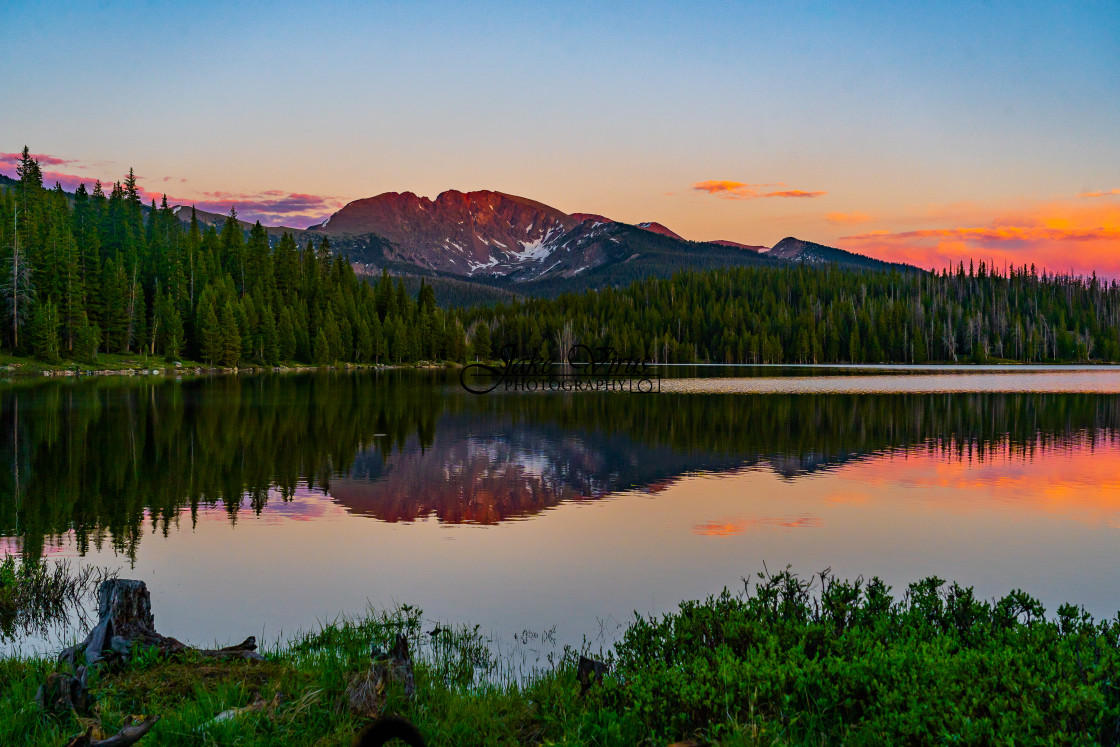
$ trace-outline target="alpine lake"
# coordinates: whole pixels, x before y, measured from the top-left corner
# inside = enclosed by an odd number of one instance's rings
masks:
[[[634,615],[661,615],[685,600],[743,588],[743,579],[789,566],[806,576],[829,567],[840,578],[880,576],[899,596],[910,582],[934,575],[971,587],[984,599],[1022,588],[1053,612],[1061,602],[1077,603],[1097,617],[1113,617],[1120,606],[1120,367],[715,367],[663,368],[655,391],[495,391],[478,396],[463,389],[458,369],[336,371],[245,375],[12,379],[0,388],[0,547],[5,552],[101,567],[147,582],[159,632],[199,645],[228,644],[251,634],[267,646],[341,617],[410,603],[433,623],[477,624],[496,646],[610,645]],[[63,624],[58,630],[0,640],[0,652],[52,651],[85,632]]]

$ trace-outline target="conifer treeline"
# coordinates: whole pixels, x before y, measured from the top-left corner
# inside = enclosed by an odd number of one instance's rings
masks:
[[[983,262],[938,273],[861,271],[831,267],[742,267],[684,272],[667,279],[644,279],[627,287],[472,310],[464,315],[464,323],[476,329],[484,322],[494,351],[511,344],[520,354],[551,358],[574,342],[612,346],[620,355],[653,362],[774,363],[905,363],[1010,360],[1036,362],[1120,360],[1120,286],[1097,279],[1039,274],[1033,265],[996,273]]]
[[[295,361],[322,364],[344,361],[386,363],[465,358],[465,332],[456,318],[437,307],[432,288],[423,285],[414,298],[384,273],[376,285],[359,281],[348,261],[331,253],[328,239],[302,247],[286,232],[274,248],[259,221],[246,236],[233,210],[220,231],[212,226],[203,229],[193,215],[186,227],[165,201],[144,210],[133,172],[106,195],[99,181],[90,192],[82,183],[72,198],[60,189],[43,189],[41,168],[24,147],[16,185],[0,195],[0,237],[6,329],[3,347],[54,362],[64,357],[91,363],[97,352],[158,354],[168,359],[186,358],[227,366]]]
[[[165,202],[144,209],[132,172],[106,195],[98,182],[90,192],[81,184],[74,197],[42,187],[42,172],[25,147],[14,186],[0,193],[0,253],[6,330],[1,347],[55,361],[64,357],[90,363],[98,352],[151,354],[230,366],[293,361],[320,364],[346,361],[380,363],[487,358],[510,344],[518,355],[557,358],[574,343],[612,346],[621,355],[654,362],[785,363],[971,361],[1120,361],[1120,286],[1091,278],[1046,274],[1026,265],[1000,273],[982,263],[936,273],[863,271],[830,267],[743,267],[684,272],[667,279],[642,279],[627,287],[453,311],[438,308],[432,288],[422,282],[414,299],[400,279],[362,283],[344,258],[332,255],[327,239],[300,247],[289,232],[273,246],[260,223],[245,233],[232,210],[221,229],[183,224]]]

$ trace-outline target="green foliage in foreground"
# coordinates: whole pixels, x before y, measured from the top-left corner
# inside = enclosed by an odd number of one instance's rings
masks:
[[[148,739],[154,744],[349,744],[361,723],[344,711],[345,690],[350,677],[368,667],[370,649],[402,631],[409,636],[417,664],[417,694],[411,702],[391,691],[389,708],[414,721],[432,745],[527,744],[662,745],[684,737],[711,744],[1117,744],[1120,739],[1120,688],[1117,681],[1119,619],[1100,623],[1068,604],[1048,619],[1040,603],[1018,590],[993,603],[976,600],[971,591],[933,578],[911,585],[899,601],[880,580],[841,582],[823,574],[817,587],[787,571],[762,576],[750,592],[683,603],[675,615],[635,621],[609,656],[613,673],[581,698],[572,649],[527,670],[495,655],[475,628],[427,634],[418,610],[407,607],[359,621],[336,623],[270,654],[265,663],[143,660],[96,682],[96,714],[106,731],[119,727],[130,714],[158,713],[164,716]],[[60,721],[40,715],[32,702],[36,685],[51,668],[46,662],[0,660],[0,742],[57,745],[84,726],[75,716]],[[278,707],[213,726],[204,725],[221,711],[248,704],[255,690],[268,701],[278,689],[287,697]]]

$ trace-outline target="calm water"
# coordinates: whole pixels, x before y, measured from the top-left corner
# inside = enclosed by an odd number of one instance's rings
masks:
[[[1095,368],[998,371],[753,369],[736,376],[690,368],[663,382],[662,394],[464,394],[453,376],[442,372],[283,375],[231,378],[15,382],[0,388],[0,455],[11,467],[0,474],[0,549],[113,567],[148,582],[160,632],[199,644],[239,640],[251,633],[270,642],[337,616],[402,602],[421,606],[429,619],[476,624],[507,641],[518,631],[555,628],[558,642],[611,641],[632,614],[671,611],[679,601],[742,586],[741,577],[788,564],[807,574],[830,566],[839,576],[879,575],[897,588],[933,573],[974,587],[984,597],[1023,587],[1053,609],[1063,601],[1079,602],[1098,617],[1120,610],[1120,370]],[[40,638],[0,644],[35,648]]]

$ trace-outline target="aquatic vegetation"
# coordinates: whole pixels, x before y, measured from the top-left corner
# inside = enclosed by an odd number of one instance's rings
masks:
[[[90,567],[72,568],[69,561],[19,560],[13,555],[6,555],[0,563],[0,641],[19,635],[46,631],[53,625],[63,625],[75,615],[81,620],[85,601],[92,598],[101,582],[115,574],[105,569]]]

